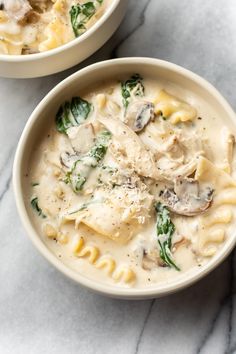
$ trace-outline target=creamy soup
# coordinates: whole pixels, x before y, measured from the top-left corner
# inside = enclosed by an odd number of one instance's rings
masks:
[[[28,202],[35,225],[43,240],[52,252],[71,268],[91,279],[119,286],[141,288],[176,279],[191,270],[199,268],[209,261],[235,231],[236,193],[234,146],[234,127],[222,119],[207,102],[178,86],[161,80],[157,81],[135,74],[120,81],[108,82],[78,95],[60,105],[53,124],[33,152],[27,179],[30,183]]]
[[[12,54],[16,55],[37,53],[49,50],[60,46],[70,41],[86,32],[104,13],[113,0],[95,0],[91,1],[77,0],[0,0],[0,54]]]

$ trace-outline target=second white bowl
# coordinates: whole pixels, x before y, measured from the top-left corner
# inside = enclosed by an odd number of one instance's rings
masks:
[[[44,76],[56,73],[67,69],[79,63],[87,58],[102,46],[113,34],[120,24],[124,16],[127,4],[127,0],[113,0],[112,4],[107,9],[103,16],[89,29],[80,37],[77,38],[66,44],[54,49],[40,53],[24,55],[6,55],[0,54],[0,76],[12,78],[30,78]]]

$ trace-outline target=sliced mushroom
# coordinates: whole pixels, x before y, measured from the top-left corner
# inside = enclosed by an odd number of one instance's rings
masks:
[[[94,144],[95,139],[95,135],[93,126],[90,122],[90,124],[82,124],[79,126],[72,127],[67,130],[67,134],[71,142],[71,144],[74,150],[75,151],[80,154],[86,154],[91,148]]]
[[[182,236],[182,238],[180,235],[180,239],[177,241],[173,243],[172,253],[173,251],[173,253],[177,251],[181,246],[188,246],[190,244],[190,240],[189,240],[186,238]]]
[[[35,54],[40,52],[36,49],[31,48],[27,47],[23,47],[25,48],[22,48],[22,55]]]
[[[79,157],[79,156],[75,154],[71,154],[67,152],[63,152],[62,154],[61,152],[60,158],[61,164],[69,169],[71,169],[76,161],[78,161]]]
[[[44,10],[51,5],[51,0],[28,0],[31,6],[33,7],[42,8],[40,9]]]
[[[154,104],[150,102],[144,101],[137,101],[129,105],[126,115],[125,123],[130,127],[133,131],[138,132],[142,131],[144,128],[149,122],[150,121],[154,120],[155,115],[154,114]]]
[[[177,179],[175,182],[174,189],[168,189],[166,188],[160,196],[161,200],[169,209],[171,211],[177,214],[187,216],[194,216],[199,214],[205,211],[210,207],[212,200],[213,191],[210,187],[206,187],[203,191],[200,190],[198,181],[191,178],[186,178],[182,179]]]
[[[147,151],[145,147],[137,135],[124,123],[117,119],[99,117],[99,121],[112,133],[113,137],[113,147],[117,154],[115,156],[118,160],[118,162],[122,162],[128,166],[132,168],[140,175],[145,177],[149,177],[158,180],[163,180],[163,178],[156,167],[151,154]]]
[[[28,11],[22,19],[17,22],[22,26],[24,26],[28,24],[32,24],[37,23],[40,18],[40,16],[36,11],[32,10]],[[31,54],[33,54],[32,52]]]
[[[157,250],[154,250],[149,252],[145,250],[143,252],[142,267],[144,270],[148,270],[149,271],[153,269],[153,268],[157,268],[158,266],[162,266],[163,264],[159,256],[159,254]]]

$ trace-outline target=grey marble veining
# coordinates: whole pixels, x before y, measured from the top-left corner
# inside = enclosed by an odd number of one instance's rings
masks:
[[[34,248],[26,236],[17,214],[14,202],[11,183],[11,171],[14,154],[18,139],[31,112],[44,95],[56,84],[73,72],[91,63],[110,58],[128,56],[151,56],[171,61],[194,71],[207,79],[216,86],[236,110],[236,0],[181,0],[130,0],[127,14],[120,28],[108,43],[90,58],[81,64],[65,72],[44,78],[25,80],[0,79],[0,140],[1,144],[0,153],[0,354],[76,354],[102,354],[106,353],[143,354],[155,353],[210,354],[236,353],[235,258],[234,253],[219,267],[202,281],[188,289],[165,298],[146,301],[118,301],[96,295],[80,287],[63,276],[44,260]]]

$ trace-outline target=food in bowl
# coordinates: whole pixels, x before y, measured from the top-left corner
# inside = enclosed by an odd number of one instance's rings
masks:
[[[236,195],[234,140],[235,127],[210,108],[210,104],[181,86],[163,79],[154,79],[149,76],[134,74],[117,81],[108,81],[81,91],[75,96],[60,105],[52,126],[45,126],[44,136],[33,152],[27,174],[28,192],[27,201],[35,227],[46,245],[68,267],[100,283],[139,289],[170,282],[179,278],[190,270],[201,270],[223,246],[235,229]]]
[[[83,0],[0,0],[0,54],[17,55],[32,54],[46,51],[60,46],[71,41],[86,32],[104,13],[113,0],[92,0],[94,1]]]

